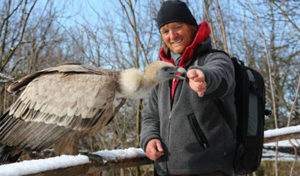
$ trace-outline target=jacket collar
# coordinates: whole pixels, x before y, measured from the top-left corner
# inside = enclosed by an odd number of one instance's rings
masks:
[[[207,39],[209,36],[211,31],[206,21],[203,21],[200,25],[199,23],[199,28],[193,41],[189,46],[187,46],[183,53],[181,57],[181,59],[178,65],[180,67],[185,67],[186,63],[190,60],[193,55],[194,51],[196,46]],[[164,45],[160,50],[159,52],[159,56],[160,60],[168,62],[174,64],[172,65],[176,65],[172,58],[168,57],[164,54]]]

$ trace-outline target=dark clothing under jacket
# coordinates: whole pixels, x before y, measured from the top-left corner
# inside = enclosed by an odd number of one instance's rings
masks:
[[[177,85],[173,99],[171,97],[171,89],[172,81],[167,81],[156,86],[152,92],[146,106],[143,111],[142,118],[141,146],[145,150],[147,142],[151,139],[161,139],[164,150],[164,155],[155,161],[154,165],[156,170],[159,175],[194,174],[199,174],[210,173],[218,171],[231,175],[233,172],[233,159],[235,148],[235,137],[236,117],[234,102],[234,89],[235,85],[233,64],[228,56],[219,52],[215,53],[205,54],[211,47],[209,38],[199,44],[195,47],[193,55],[189,62],[185,66],[186,69],[197,68],[204,72],[207,88],[204,97],[200,98],[188,85],[188,80],[180,80]],[[225,120],[215,103],[215,99],[220,99],[223,104],[231,115]]]

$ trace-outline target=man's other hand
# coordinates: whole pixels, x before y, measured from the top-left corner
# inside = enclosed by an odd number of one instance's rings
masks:
[[[161,141],[158,139],[152,139],[147,143],[146,150],[146,155],[149,159],[154,160],[158,159],[158,158],[164,154],[164,151],[162,147]]]

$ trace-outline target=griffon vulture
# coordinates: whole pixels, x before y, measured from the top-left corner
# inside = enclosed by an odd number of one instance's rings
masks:
[[[118,71],[99,69],[95,67],[76,64],[67,64],[45,69],[24,77],[17,82],[8,87],[8,91],[12,93],[20,91],[23,91],[16,101],[0,119],[0,143],[3,144],[0,158],[4,163],[5,160],[14,159],[12,153],[19,154],[14,150],[34,150],[39,151],[51,147],[55,148],[55,154],[76,154],[75,141],[87,135],[95,132],[105,125],[112,117],[114,113],[114,108],[113,103],[116,98],[131,98],[136,99],[143,98],[156,84],[170,79],[179,78],[183,78],[180,74],[186,71],[182,68],[178,68],[169,63],[159,61],[155,61],[146,68],[144,73],[136,69],[129,69],[122,72]],[[10,149],[10,156],[6,151]]]

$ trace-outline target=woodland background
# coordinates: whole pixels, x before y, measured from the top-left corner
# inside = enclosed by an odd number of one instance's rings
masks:
[[[91,1],[85,0],[81,1],[29,0],[0,0],[0,115],[4,112],[17,97],[6,92],[7,86],[13,81],[35,71],[52,66],[62,62],[73,61],[104,68],[121,70],[131,67],[143,68],[150,62],[157,59],[157,54],[162,42],[155,21],[156,14],[162,1],[158,0],[135,0]],[[266,119],[265,129],[270,129],[300,124],[300,107],[299,103],[300,71],[300,0],[245,0],[241,1],[233,0],[185,0],[199,23],[203,20],[209,22],[212,32],[211,37],[215,48],[222,49],[239,58],[248,65],[256,69],[264,76],[267,93],[267,108],[272,110],[272,115]],[[95,135],[87,137],[81,144],[81,148],[93,151],[101,149],[107,149],[126,148],[134,146],[138,147],[140,124],[140,111],[144,103],[143,100],[137,101],[127,100],[118,113],[112,123]]]

